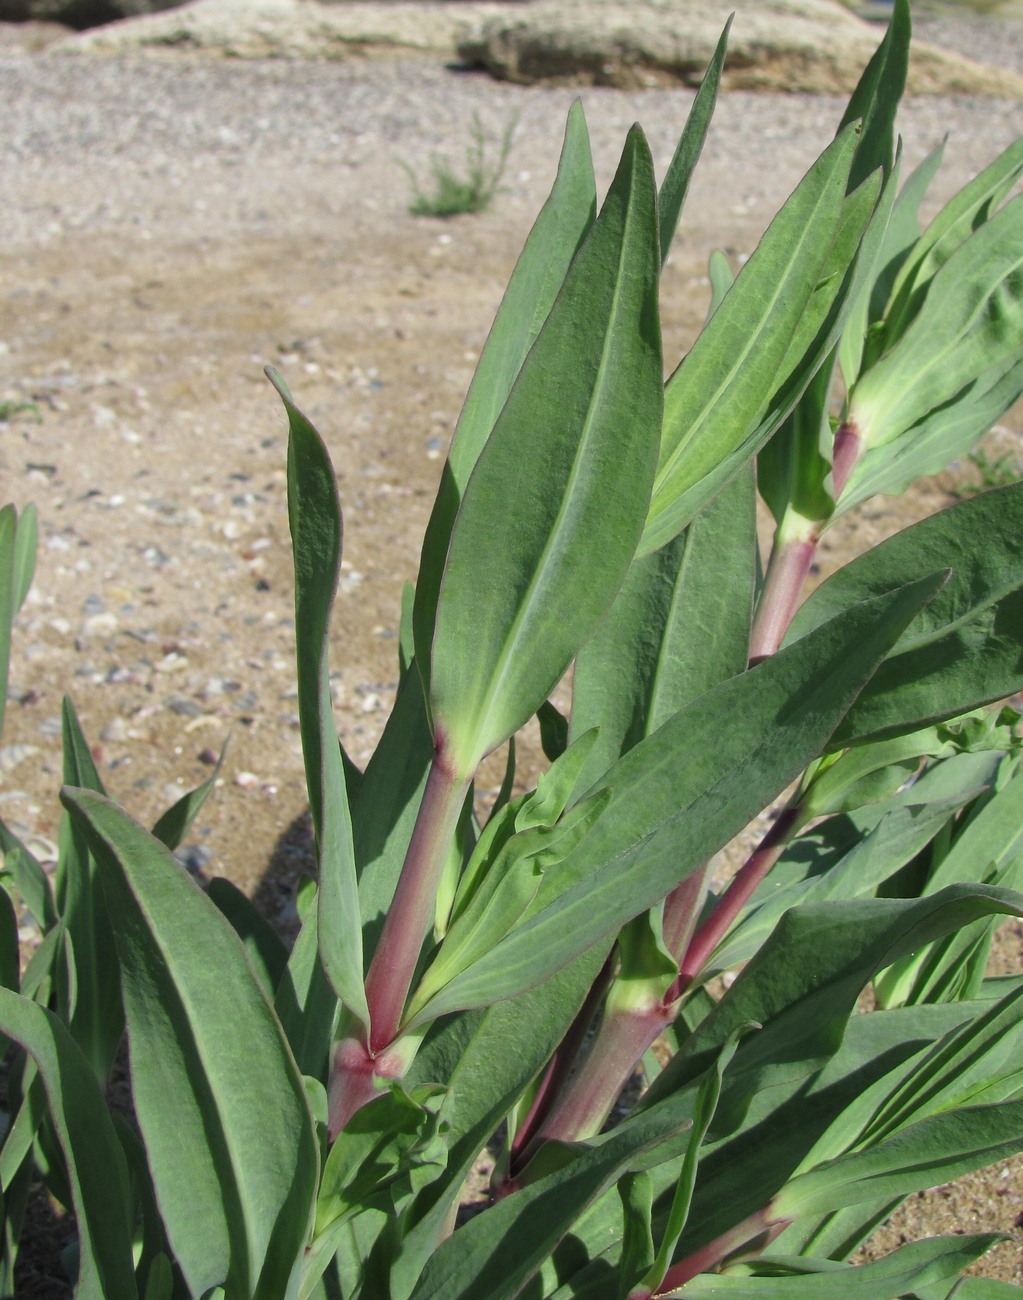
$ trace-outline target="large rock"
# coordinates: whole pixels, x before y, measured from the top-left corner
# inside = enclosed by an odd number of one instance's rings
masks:
[[[497,77],[525,84],[551,80],[628,88],[667,83],[696,84],[701,78],[729,13],[736,10],[723,80],[724,88],[848,94],[879,39],[879,30],[831,0],[632,0],[540,0],[487,19],[458,45],[460,57]],[[1023,98],[1023,79],[1011,72],[978,63],[932,47],[914,45],[909,84],[910,93],[966,93]]]
[[[736,8],[724,78],[724,88],[847,94],[881,38],[881,28],[858,19],[834,0],[558,0],[334,0],[195,0],[176,9],[115,23],[72,39],[74,49],[111,51],[142,47],[192,49],[241,58],[288,57],[344,58],[349,56],[420,53],[466,61],[500,78],[525,83],[556,81],[630,88],[660,84],[696,84],[702,76],[729,13]],[[911,62],[910,93],[965,93],[1023,99],[1023,79],[1008,70],[982,65],[943,50],[917,44]]]
[[[81,30],[123,19],[152,13],[176,7],[182,0],[0,0],[0,22],[50,22]]]
[[[114,52],[137,47],[193,49],[240,58],[291,57],[343,58],[350,55],[426,53],[453,59],[461,39],[512,7],[505,3],[444,2],[440,0],[397,0],[391,4],[358,0],[341,3],[321,3],[316,0],[195,0],[169,12],[113,24],[73,39],[73,48]]]

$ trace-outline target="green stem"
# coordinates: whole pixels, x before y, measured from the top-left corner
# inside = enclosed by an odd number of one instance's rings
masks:
[[[441,744],[437,746],[403,867],[366,979],[366,993],[370,1016],[369,1051],[375,1056],[388,1047],[397,1036],[405,1004],[425,938],[434,920],[437,894],[448,853],[457,825],[470,780],[450,768],[445,761]]]

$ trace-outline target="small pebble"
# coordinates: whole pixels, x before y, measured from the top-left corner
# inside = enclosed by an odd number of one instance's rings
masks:
[[[0,748],[0,771],[7,773],[11,772],[21,763],[39,751],[37,746],[25,744],[13,744]]]
[[[190,874],[200,875],[212,859],[212,850],[206,845],[185,845],[178,849],[174,855],[177,861],[188,870]]]

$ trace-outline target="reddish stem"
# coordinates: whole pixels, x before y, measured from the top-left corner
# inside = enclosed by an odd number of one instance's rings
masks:
[[[565,1142],[578,1141],[598,1134],[637,1064],[659,1035],[674,1018],[677,1009],[674,1004],[660,1003],[645,1009],[633,1008],[607,1011],[586,1059],[538,1133],[536,1141],[557,1140]]]
[[[680,962],[699,921],[707,890],[709,864],[704,864],[684,880],[669,894],[664,903],[662,925],[662,933],[666,949]]]
[[[402,1077],[408,1064],[406,1054],[392,1051],[375,1057],[360,1039],[348,1037],[338,1042],[334,1052],[328,1098],[328,1137],[332,1144],[355,1113],[379,1095],[380,1089],[378,1082]]]
[[[833,492],[836,503],[847,483],[851,472],[861,453],[861,439],[853,419],[848,419],[839,426],[834,438],[832,462],[832,474]]]
[[[680,964],[679,974],[667,997],[678,999],[698,975],[740,912],[773,865],[801,823],[803,813],[800,805],[790,805],[781,812],[764,836],[760,844],[733,879],[715,905],[710,915],[697,930]]]
[[[769,1206],[752,1215],[719,1237],[680,1261],[668,1269],[653,1295],[669,1295],[700,1274],[710,1272],[726,1260],[741,1255],[759,1255],[788,1226],[791,1220],[771,1220]]]
[[[437,892],[469,782],[446,766],[439,744],[432,764],[398,884],[366,978],[366,993],[370,1016],[369,1050],[376,1056],[395,1039],[426,934],[433,923]]]
[[[509,1178],[504,1186],[494,1190],[499,1197],[515,1189],[517,1176],[534,1153],[538,1131],[560,1097],[585,1042],[586,1036],[611,983],[614,954],[610,954],[599,972],[571,1026],[559,1044],[546,1070],[528,1111],[517,1131],[510,1149]]]
[[[815,558],[819,537],[815,535],[776,542],[769,561],[766,579],[758,604],[750,642],[750,662],[751,666],[772,655],[778,650],[798,607],[803,588]]]

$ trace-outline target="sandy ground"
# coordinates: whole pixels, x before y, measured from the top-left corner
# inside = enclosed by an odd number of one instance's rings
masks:
[[[209,774],[214,755],[230,742],[220,785],[187,841],[187,863],[207,877],[224,873],[251,893],[276,924],[292,923],[296,881],[310,866],[293,675],[292,593],[285,495],[285,419],[261,367],[276,363],[333,451],[346,515],[345,558],[333,632],[335,721],[355,761],[367,759],[393,698],[397,674],[396,633],[401,585],[416,576],[418,548],[452,426],[515,256],[552,179],[571,91],[514,88],[426,64],[287,65],[214,63],[184,56],[89,60],[16,52],[0,59],[5,240],[0,250],[0,396],[9,417],[0,424],[0,498],[38,505],[42,537],[35,585],[16,629],[7,722],[0,759],[0,815],[45,858],[57,839],[60,698],[70,691],[109,790],[145,823]],[[666,354],[673,363],[692,339],[707,306],[706,255],[718,245],[740,260],[836,126],[843,105],[827,99],[733,95],[722,102],[664,283]],[[907,1206],[887,1244],[932,1231],[1014,1230],[983,1271],[1022,1283],[1023,1161]],[[935,199],[946,197],[1023,130],[1023,105],[972,100],[910,102],[901,121],[910,166],[952,130]],[[431,150],[462,158],[474,111],[492,140],[518,118],[505,185],[491,212],[447,222],[411,217],[404,159],[425,179]],[[662,171],[692,98],[686,91],[584,91],[601,186],[606,185],[628,124],[643,121]],[[967,465],[894,502],[870,503],[822,562],[825,569],[947,501],[956,484],[977,474]],[[1018,417],[990,445],[1015,455]],[[1020,927],[1007,936],[1006,960],[1019,966]]]

